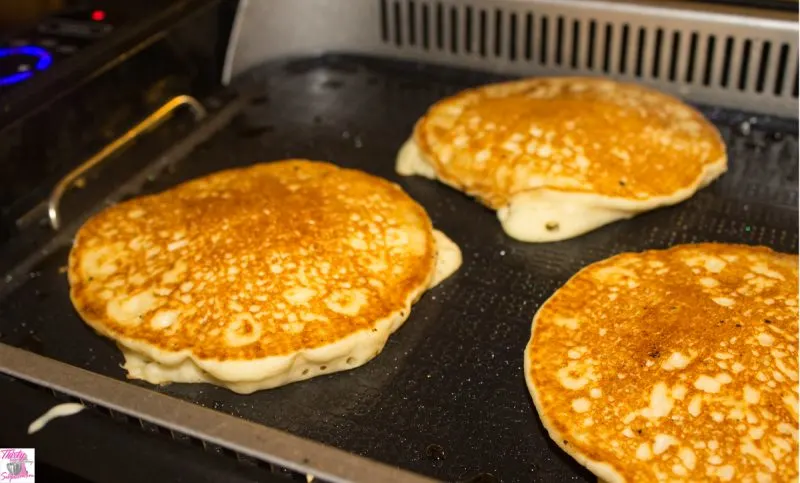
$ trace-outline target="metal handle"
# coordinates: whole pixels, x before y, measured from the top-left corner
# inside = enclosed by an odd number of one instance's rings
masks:
[[[89,170],[103,161],[136,138],[142,133],[154,127],[162,121],[176,109],[185,105],[189,107],[197,121],[206,117],[207,112],[203,105],[193,97],[186,95],[180,95],[171,99],[142,121],[88,159],[61,179],[53,189],[48,200],[48,215],[50,223],[53,229],[57,230],[60,226],[59,204],[66,190],[77,180]]]

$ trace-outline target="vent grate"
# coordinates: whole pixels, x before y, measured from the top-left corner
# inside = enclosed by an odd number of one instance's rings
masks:
[[[416,58],[505,71],[525,75],[602,75],[644,82],[677,93],[715,93],[729,99],[734,96],[756,106],[765,99],[776,103],[789,98],[796,104],[798,95],[797,40],[788,36],[780,41],[763,38],[763,31],[740,24],[731,29],[720,23],[713,25],[712,20],[660,19],[652,15],[598,12],[573,6],[534,2],[444,2],[432,0],[380,0],[380,29],[382,42],[397,49],[396,55],[409,54]]]

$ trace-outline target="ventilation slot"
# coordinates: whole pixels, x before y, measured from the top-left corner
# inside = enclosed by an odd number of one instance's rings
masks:
[[[450,51],[454,54],[458,53],[459,49],[459,18],[458,11],[456,7],[450,7],[449,17],[450,29]]]
[[[527,13],[525,16],[524,39],[523,45],[524,45],[524,55],[526,62],[533,59],[534,30],[534,19],[533,14]]]
[[[757,76],[755,86],[756,92],[761,93],[765,92],[766,87],[768,83],[767,80],[768,79],[771,62],[771,52],[773,51],[771,43],[767,41],[762,44],[758,67]]]
[[[397,1],[394,5],[394,42],[398,47],[403,45],[402,30],[402,23],[403,17],[401,13],[401,5]]]
[[[664,41],[663,38],[664,34],[662,29],[656,29],[655,36],[652,52],[652,64],[649,70],[651,76],[655,79],[659,79],[662,72],[661,65],[662,58],[667,56],[662,55],[662,49]]]
[[[715,57],[720,57],[715,55],[716,37],[714,36],[710,36],[706,38],[705,54],[705,58],[703,63],[704,67],[703,81],[702,82],[705,87],[711,85],[713,79],[712,75],[714,71],[714,63]]]
[[[518,33],[517,20],[517,13],[512,13],[509,17],[509,26],[508,45],[509,59],[512,61],[516,61],[518,56],[517,47],[518,41],[517,37]]]
[[[380,7],[380,11],[381,23],[380,27],[381,35],[383,42],[387,42],[389,37],[388,31],[389,31],[388,23],[387,0],[381,0]]]
[[[436,48],[440,51],[444,49],[444,42],[445,36],[444,25],[445,21],[444,16],[444,8],[442,4],[437,4],[435,12],[435,30]]]
[[[549,54],[548,46],[548,33],[550,25],[549,18],[545,16],[540,17],[539,42],[540,47],[539,60],[540,65],[546,65],[548,61],[548,52]]]
[[[475,51],[474,46],[474,25],[473,10],[471,6],[466,6],[464,13],[465,17],[464,28],[464,49],[466,53],[470,54]]]
[[[623,75],[628,73],[628,60],[629,58],[628,51],[633,49],[629,48],[630,44],[630,35],[631,29],[629,24],[623,25],[621,42],[620,43],[620,50],[619,67],[618,72]]]
[[[723,55],[723,60],[720,74],[721,76],[720,85],[724,87],[729,87],[731,75],[732,58],[734,54],[734,40],[731,36],[726,39]]]
[[[676,81],[678,74],[677,70],[680,60],[685,57],[685,53],[681,50],[682,38],[679,32],[676,31],[672,33],[670,48],[668,49],[670,53],[669,62],[668,78],[670,82]]]
[[[645,69],[645,60],[647,53],[647,31],[643,28],[639,28],[637,36],[637,46],[634,61],[631,63],[635,65],[635,77],[641,78]]]
[[[422,45],[425,50],[430,49],[430,12],[429,7],[427,3],[423,4],[422,5],[421,11],[422,15]]]
[[[613,52],[615,52],[614,31],[613,25],[606,23],[603,30],[604,34],[603,43],[602,66],[603,73],[607,74],[611,72],[611,68],[613,56]]]
[[[412,0],[408,2],[407,11],[407,35],[409,45],[413,46],[417,46],[417,7],[415,1]]]
[[[796,99],[798,96],[798,56],[797,47],[792,45],[782,44],[777,76],[775,80],[774,89],[775,95],[786,96],[790,95]]]
[[[592,20],[589,23],[587,42],[587,52],[586,67],[590,70],[595,69],[595,60],[597,56],[597,49],[601,44],[597,35],[597,25],[596,21]]]
[[[741,60],[738,79],[738,86],[739,90],[744,91],[748,88],[749,75],[751,58],[752,41],[748,39],[742,45]]]
[[[582,50],[580,42],[581,28],[580,22],[576,20],[571,22],[572,28],[570,39],[570,44],[568,50],[570,53],[570,65],[573,69],[577,69],[579,66],[579,57]]]
[[[493,52],[496,57],[501,57],[503,53],[503,41],[502,43],[503,35],[503,16],[501,10],[495,9],[493,17],[494,15],[493,26],[494,26],[492,39],[494,44]]]
[[[556,22],[555,37],[553,38],[553,42],[555,46],[555,64],[561,67],[563,58],[562,58],[564,47],[564,17],[559,16]]]
[[[480,10],[479,15],[479,21],[478,28],[479,32],[478,39],[478,52],[481,57],[486,57],[487,53],[487,31],[488,25],[487,14],[485,10]]]
[[[698,50],[699,48],[699,36],[697,32],[693,32],[690,37],[688,53],[688,59],[685,65],[685,75],[682,77],[687,84],[693,83],[695,79],[695,70]]]

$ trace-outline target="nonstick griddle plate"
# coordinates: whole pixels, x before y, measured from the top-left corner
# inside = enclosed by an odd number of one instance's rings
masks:
[[[621,252],[667,247],[679,243],[709,241],[763,244],[785,252],[798,252],[798,183],[797,122],[705,107],[700,109],[719,127],[729,146],[730,172],[680,205],[650,212],[566,242],[536,245],[516,242],[504,235],[494,214],[465,196],[438,183],[418,177],[402,178],[393,173],[394,156],[418,117],[437,99],[470,86],[504,79],[495,75],[369,58],[328,56],[266,66],[246,79],[263,93],[238,117],[142,190],[153,193],[185,180],[226,168],[291,157],[327,160],[395,180],[427,209],[436,227],[448,234],[463,249],[464,265],[456,275],[423,297],[404,326],[392,336],[380,357],[360,368],[245,396],[207,385],[141,386],[442,480],[519,481],[596,481],[550,441],[536,415],[523,379],[522,357],[535,311],[551,293],[583,266]],[[121,355],[112,343],[94,334],[73,311],[63,270],[69,248],[66,244],[40,261],[27,280],[0,301],[0,341],[122,380]]]

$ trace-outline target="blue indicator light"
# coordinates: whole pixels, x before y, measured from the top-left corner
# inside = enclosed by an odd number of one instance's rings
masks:
[[[2,77],[0,77],[0,86],[5,86],[15,84],[29,78],[33,76],[32,72],[28,71],[29,72],[21,72]]]
[[[52,55],[46,50],[37,46],[21,46],[15,47],[0,48],[0,58],[20,55],[27,56],[36,57],[37,59],[35,66],[35,71],[42,71],[48,68],[52,63]],[[28,71],[24,72],[19,72],[0,77],[0,86],[12,85],[23,81],[33,76],[33,72]]]

